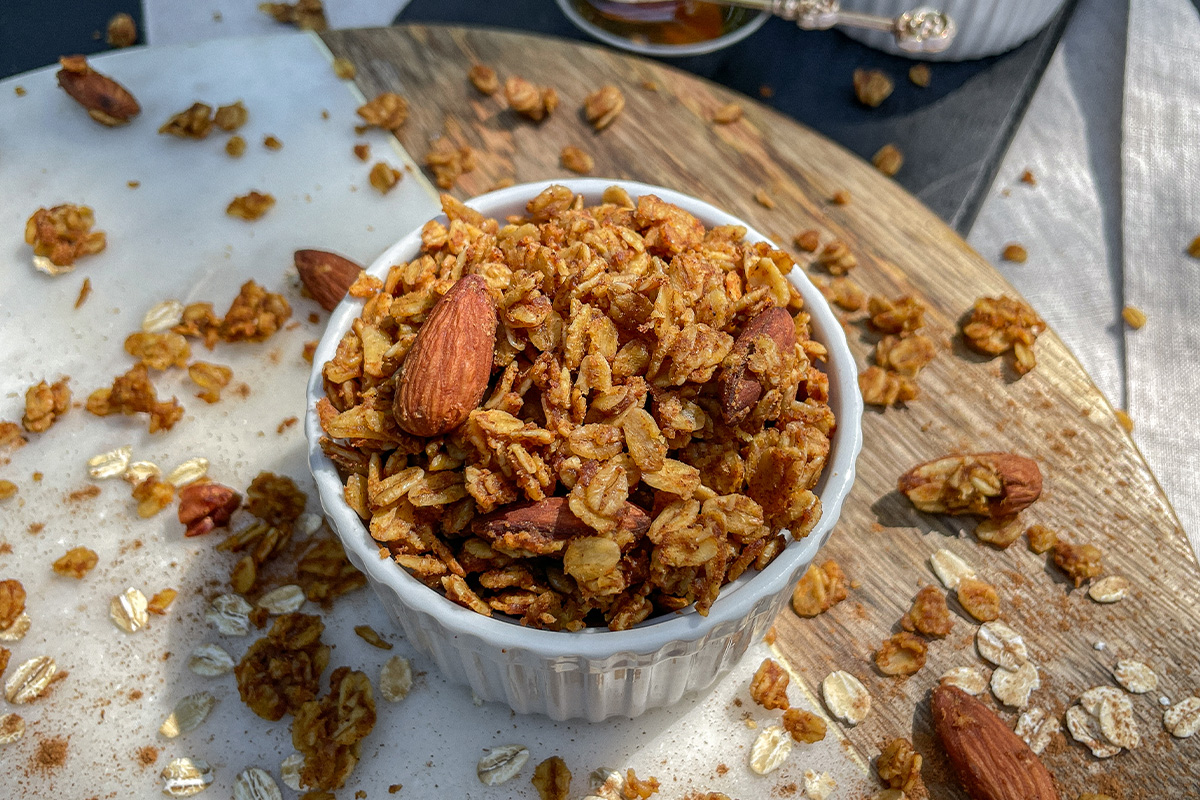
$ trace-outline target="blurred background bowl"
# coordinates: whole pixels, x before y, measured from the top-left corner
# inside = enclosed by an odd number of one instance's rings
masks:
[[[707,54],[740,41],[759,29],[771,15],[767,12],[688,0],[675,3],[666,2],[649,6],[624,6],[605,0],[555,0],[561,10],[573,24],[597,40],[618,48],[643,55],[663,57],[680,57]]]

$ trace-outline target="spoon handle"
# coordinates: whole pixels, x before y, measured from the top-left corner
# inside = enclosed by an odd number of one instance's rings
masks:
[[[824,30],[838,25],[884,31],[892,33],[899,48],[912,53],[934,53],[946,49],[954,38],[956,30],[953,20],[943,12],[925,7],[921,7],[905,12],[894,18],[841,10],[839,0],[771,0],[768,8],[773,14],[796,22],[799,27],[808,30]]]

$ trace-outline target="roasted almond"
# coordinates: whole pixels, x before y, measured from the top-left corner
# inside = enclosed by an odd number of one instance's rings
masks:
[[[982,703],[955,686],[943,684],[933,690],[931,704],[934,730],[967,795],[973,800],[1058,800],[1059,796],[1053,778],[1028,745],[1013,733],[1006,724]]]
[[[179,491],[178,520],[186,526],[185,536],[194,537],[208,533],[218,527],[222,527],[228,524],[234,512],[241,506],[241,495],[229,487],[216,483],[196,483],[186,486]]]
[[[988,515],[995,519],[1017,514],[1039,498],[1042,487],[1042,477],[1037,462],[1025,457],[1009,453],[984,453],[948,456],[918,465],[899,477],[898,488],[920,510],[930,513]]]
[[[484,279],[476,274],[460,278],[434,307],[418,334],[400,369],[392,411],[400,428],[416,436],[437,436],[457,428],[481,402],[491,375],[497,323],[496,311]]]
[[[57,74],[58,83],[66,93],[84,107],[92,118],[99,123],[110,127],[126,124],[141,111],[140,106],[131,93],[114,80],[97,72],[88,65],[85,57],[81,55],[60,57],[61,68]]]
[[[761,312],[747,323],[735,341],[728,360],[718,379],[718,390],[726,423],[736,425],[751,411],[762,395],[762,387],[752,374],[747,374],[747,363],[756,339],[763,334],[772,339],[781,352],[790,352],[796,343],[794,323],[790,314],[783,308],[773,307]]]
[[[319,250],[306,249],[296,251],[294,255],[294,263],[304,286],[312,297],[327,311],[334,310],[363,270],[359,265],[343,257],[333,253]]]
[[[551,497],[540,501],[512,505],[475,519],[472,524],[472,531],[500,549],[511,551],[521,551],[543,555],[561,552],[572,539],[594,535],[595,531],[570,510],[567,498]],[[641,508],[627,502],[617,518],[617,529],[612,535],[618,539],[623,532],[631,532],[633,540],[639,539],[650,527],[650,518]]]

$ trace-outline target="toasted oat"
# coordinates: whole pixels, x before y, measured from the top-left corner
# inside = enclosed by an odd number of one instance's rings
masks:
[[[878,366],[898,375],[910,379],[915,378],[922,369],[936,357],[937,349],[932,340],[920,334],[912,334],[907,336],[886,335],[876,346],[875,358]]]
[[[17,495],[18,491],[18,486],[14,483],[6,479],[0,479],[0,501],[7,500]]]
[[[820,235],[818,231],[810,229],[799,233],[792,239],[797,248],[809,253],[816,252],[820,245]]]
[[[907,796],[917,797],[926,794],[920,772],[923,759],[915,750],[909,739],[897,738],[889,742],[883,749],[876,762],[876,769],[882,782],[892,789],[901,790]]]
[[[183,336],[175,332],[149,333],[138,331],[128,336],[123,344],[126,352],[138,359],[140,363],[151,369],[162,371],[172,367],[183,367],[190,357],[190,346]]]
[[[974,696],[981,694],[988,685],[988,680],[980,670],[974,667],[964,667],[951,668],[941,675],[939,679],[939,683],[958,687],[968,694]]]
[[[92,286],[90,278],[85,277],[80,287],[79,293],[74,304],[74,309],[80,309],[87,300],[89,298],[92,291]]]
[[[154,516],[167,508],[175,498],[175,489],[171,484],[161,480],[155,475],[141,481],[134,483],[131,495],[137,502],[137,512],[140,517],[147,518]],[[130,475],[128,469],[126,475]]]
[[[1074,583],[1077,588],[1087,581],[1100,575],[1104,571],[1101,562],[1102,552],[1092,544],[1075,545],[1059,539],[1053,546],[1053,561]]]
[[[1122,316],[1125,322],[1131,329],[1136,330],[1140,329],[1146,324],[1147,318],[1144,312],[1133,306],[1126,305],[1122,311]]]
[[[925,642],[919,637],[906,631],[902,631],[884,640],[875,657],[875,662],[880,671],[889,676],[901,675],[906,676],[914,674],[924,666],[927,650]]]
[[[773,209],[777,206],[774,200],[764,187],[758,187],[755,191],[754,198],[757,203],[767,209]]]
[[[1113,674],[1118,683],[1130,693],[1141,694],[1153,691],[1157,688],[1157,676],[1149,666],[1142,662],[1131,660],[1119,660],[1113,668]]]
[[[857,259],[849,250],[845,243],[840,240],[832,240],[826,244],[817,256],[813,264],[824,269],[834,276],[843,276],[850,270],[857,266]]]
[[[213,123],[223,131],[231,132],[243,126],[248,121],[248,111],[241,100],[231,104],[218,107],[213,116]]]
[[[246,141],[241,135],[233,135],[226,143],[224,148],[227,154],[234,158],[239,158],[245,153],[246,147]]]
[[[1041,554],[1046,552],[1053,548],[1057,541],[1057,533],[1046,527],[1039,524],[1028,527],[1025,532],[1030,548],[1034,553]]]
[[[626,771],[623,793],[625,800],[647,800],[654,794],[660,789],[658,778],[652,777],[643,780],[638,778],[635,771],[631,768]]]
[[[399,656],[392,656],[384,665],[381,670],[379,684],[380,692],[383,697],[390,702],[398,702],[404,699],[411,689],[413,681],[411,666],[406,658]]]
[[[752,747],[749,759],[750,769],[757,774],[764,775],[780,767],[790,754],[793,745],[793,741],[789,734],[780,726],[769,726],[762,731],[756,739]]]
[[[499,90],[500,86],[499,80],[495,70],[485,65],[479,64],[473,64],[468,72],[468,77],[473,86],[481,93],[489,96],[493,95]]]
[[[1034,707],[1023,712],[1018,718],[1016,722],[1014,733],[1026,743],[1034,753],[1040,755],[1055,735],[1061,731],[1061,725],[1057,717],[1047,714],[1043,708]]]
[[[1091,599],[1097,602],[1106,604],[1118,602],[1126,597],[1130,589],[1130,582],[1122,576],[1108,576],[1092,583],[1089,588],[1088,594]]]
[[[855,69],[853,75],[853,85],[855,94],[860,103],[871,108],[877,107],[894,91],[894,85],[890,77],[878,70]]]
[[[0,420],[0,449],[16,450],[28,443],[22,434],[20,426],[16,423],[9,421]]]
[[[1134,429],[1134,421],[1128,413],[1127,411],[1120,409],[1114,409],[1114,414],[1120,425],[1126,432],[1131,434]]]
[[[71,271],[77,258],[102,252],[106,246],[106,237],[103,231],[93,230],[95,222],[94,213],[90,207],[66,204],[48,208],[39,208],[27,221],[24,233],[25,242],[33,247],[35,268],[54,276]]]
[[[1014,368],[1018,374],[1025,374],[1037,364],[1032,350],[1037,336],[1046,329],[1044,321],[1024,302],[1005,296],[995,298],[983,297],[977,299],[967,320],[962,327],[963,336],[967,344],[974,349],[988,355],[998,355],[1012,349],[1014,355]]]
[[[334,73],[340,80],[352,80],[356,77],[357,71],[355,65],[350,60],[343,57],[335,57],[331,64]]]
[[[796,708],[788,708],[783,715],[783,726],[795,741],[803,743],[814,743],[824,739],[827,731],[827,727],[825,721],[815,714],[805,710]]]
[[[180,138],[203,139],[209,135],[213,124],[212,115],[212,107],[202,102],[197,102],[188,108],[175,114],[166,121],[158,130],[159,134],[169,134]]]
[[[549,87],[538,87],[526,80],[517,76],[512,76],[505,81],[504,88],[506,100],[513,111],[536,122],[540,122],[554,111],[558,104],[558,96],[556,91]]]
[[[804,786],[805,796],[811,800],[828,800],[832,795],[837,785],[835,780],[827,773],[817,773],[812,770],[807,770],[804,774]]]
[[[810,566],[793,590],[791,602],[793,610],[800,616],[813,617],[827,610],[847,597],[845,576],[835,561],[829,559],[819,567],[814,564]]]
[[[774,660],[768,658],[763,661],[753,677],[750,686],[750,695],[755,702],[767,709],[786,709],[790,706],[787,695],[787,688],[790,680],[786,671]]]
[[[486,750],[484,755],[477,764],[477,775],[480,782],[488,786],[493,786],[503,784],[517,776],[529,758],[529,751],[526,747],[519,745],[504,745]]]
[[[551,756],[537,765],[531,782],[538,792],[540,800],[564,800],[568,797],[572,774],[561,757],[557,756]]]
[[[869,713],[871,706],[871,699],[862,683],[852,675],[843,671],[835,671],[826,676],[821,685],[822,695],[826,706],[835,717],[850,725],[856,725],[862,722]]]
[[[150,599],[147,605],[147,611],[152,614],[164,616],[178,595],[177,590],[170,588],[166,588],[154,594]]]
[[[1168,733],[1177,738],[1190,738],[1200,731],[1200,697],[1192,696],[1170,707],[1164,712],[1163,721],[1164,727]]]
[[[0,716],[0,746],[11,744],[21,739],[25,732],[25,724],[24,720],[20,715],[13,713],[8,713]]]
[[[28,389],[25,396],[25,413],[22,419],[22,424],[26,431],[38,433],[45,432],[63,415],[70,409],[71,393],[68,386],[69,378],[63,376],[51,386],[43,380]]]
[[[831,195],[830,200],[834,205],[841,206],[845,206],[850,204],[852,200],[852,196],[848,189],[838,189]]]
[[[111,46],[117,48],[123,48],[131,46],[136,42],[138,34],[136,24],[132,17],[126,13],[122,12],[113,15],[108,21],[106,29],[106,42]]]
[[[16,667],[5,683],[4,690],[5,699],[12,704],[25,704],[34,701],[43,696],[55,679],[57,668],[55,660],[48,656],[39,656],[28,660]]]
[[[163,787],[163,793],[173,797],[189,797],[204,791],[212,782],[214,777],[211,768],[208,763],[203,760],[183,757],[172,759],[162,771],[160,775],[164,782]]]
[[[1010,243],[1003,248],[1002,257],[1004,260],[1016,263],[1025,263],[1028,256],[1026,248],[1018,243]]]
[[[272,17],[279,22],[293,25],[301,30],[323,31],[327,29],[328,25],[323,6],[322,0],[298,0],[294,3],[274,2],[267,2],[259,3],[258,8],[260,12]]]
[[[263,139],[263,147],[269,150],[277,151],[282,149],[283,145],[281,141],[274,135],[266,135]]]
[[[994,621],[982,624],[976,634],[975,642],[979,655],[988,662],[1012,671],[1016,670],[1028,661],[1028,652],[1022,637],[1014,630],[1002,622]]]
[[[389,642],[383,639],[381,635],[368,625],[359,625],[354,628],[355,632],[359,637],[372,646],[384,650],[389,650],[394,646]]]
[[[383,195],[389,193],[403,177],[402,172],[392,167],[385,162],[379,160],[371,169],[369,175],[369,184]]]
[[[946,549],[940,549],[930,556],[930,564],[932,569],[945,588],[949,590],[956,590],[962,578],[975,578],[975,571],[963,559]]]
[[[1027,660],[1013,671],[999,665],[992,673],[990,684],[993,695],[1004,704],[1016,708],[1023,708],[1028,702],[1031,691],[1040,687],[1040,679],[1037,668],[1031,660]]]
[[[267,634],[253,643],[234,669],[240,698],[256,715],[268,720],[278,720],[286,713],[296,713],[306,703],[315,699],[319,690],[319,677],[329,660],[330,648],[319,641],[325,625],[315,616],[293,613],[278,616]]]
[[[1197,236],[1189,245],[1186,251],[1188,255],[1194,258],[1200,258],[1200,236]]]
[[[713,112],[712,121],[716,124],[721,125],[733,123],[741,119],[744,113],[742,107],[736,103],[729,103],[720,107]]]
[[[594,160],[588,153],[577,147],[573,146],[565,146],[560,153],[560,162],[563,167],[578,174],[587,174],[591,172],[594,167]]]
[[[914,598],[911,608],[901,618],[900,625],[905,631],[916,632],[929,636],[943,637],[949,634],[953,625],[944,594],[932,586],[926,586],[921,589]]]
[[[957,598],[962,606],[972,617],[982,622],[987,622],[997,619],[999,615],[999,596],[994,586],[976,578],[964,577],[959,581],[956,591]]]
[[[203,644],[196,647],[189,656],[188,667],[193,673],[206,677],[213,677],[229,673],[234,669],[234,662],[232,658],[223,648],[215,644]]]
[[[52,564],[54,572],[65,577],[70,577],[81,580],[98,562],[98,556],[96,552],[86,547],[77,547],[69,550]]]
[[[904,154],[894,145],[889,143],[880,148],[872,157],[872,163],[883,174],[889,176],[894,176],[900,169],[904,161]]]
[[[1017,517],[1014,515],[997,519],[988,518],[983,520],[976,526],[975,533],[977,539],[1000,549],[1005,549],[1021,537],[1022,529]]]
[[[586,96],[584,103],[584,114],[595,130],[600,131],[612,123],[625,107],[625,99],[623,93],[616,87],[609,84]]]
[[[249,221],[254,221],[259,219],[267,213],[275,204],[275,198],[269,194],[251,190],[248,194],[236,197],[227,205],[226,214]]]
[[[196,729],[206,720],[216,703],[216,698],[206,690],[182,698],[159,728],[159,733],[166,738],[173,738]]]
[[[458,177],[464,173],[472,171],[475,166],[473,151],[467,146],[457,147],[444,135],[433,142],[425,157],[425,163],[434,174],[435,181],[440,188],[447,189],[453,188]]]
[[[925,88],[929,86],[931,81],[931,72],[930,67],[926,64],[915,64],[909,69],[908,76],[910,81],[918,87]]]

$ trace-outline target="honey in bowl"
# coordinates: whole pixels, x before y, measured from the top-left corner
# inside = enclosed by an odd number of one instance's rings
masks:
[[[756,11],[694,0],[666,0],[662,2],[633,5],[603,0],[571,0],[572,5],[582,18],[603,30],[634,42],[659,45],[687,45],[710,41],[731,32],[755,18]]]

